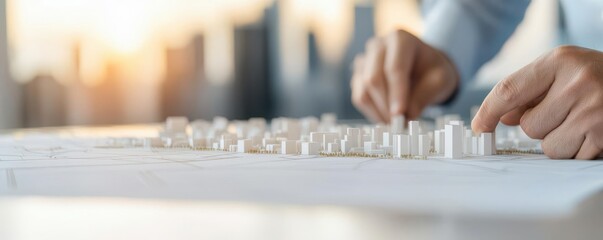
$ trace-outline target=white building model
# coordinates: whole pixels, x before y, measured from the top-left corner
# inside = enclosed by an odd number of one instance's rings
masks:
[[[425,158],[431,155],[457,159],[462,158],[467,155],[491,155],[496,153],[495,138],[493,133],[482,133],[478,136],[465,126],[463,122],[454,117],[446,116],[436,120],[436,130],[426,133],[422,128],[420,121],[410,121],[406,123],[403,116],[392,117],[390,125],[359,125],[354,127],[343,124],[338,124],[335,114],[323,114],[320,120],[314,117],[308,117],[299,119],[283,118],[273,119],[269,127],[264,118],[253,118],[246,121],[230,121],[221,117],[214,118],[213,122],[198,120],[190,123],[185,117],[169,117],[166,121],[164,129],[157,137],[145,139],[144,146],[150,148],[173,147],[188,147],[201,150],[217,150],[247,153],[293,154],[308,155],[349,156],[374,156],[398,158]]]

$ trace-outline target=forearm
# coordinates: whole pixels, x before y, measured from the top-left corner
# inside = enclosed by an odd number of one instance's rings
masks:
[[[526,9],[529,4],[529,0],[500,1],[496,0],[433,0],[425,2],[425,29],[422,39],[427,43],[445,53],[456,67],[463,83],[471,80],[482,65],[494,57],[514,31],[523,18]]]

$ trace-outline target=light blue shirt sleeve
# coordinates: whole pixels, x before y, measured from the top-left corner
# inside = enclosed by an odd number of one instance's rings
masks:
[[[522,20],[530,0],[511,0],[507,1],[495,0],[426,0],[423,5],[425,20],[425,30],[422,38],[425,42],[447,54],[456,66],[459,72],[462,82],[470,81],[482,65],[494,57]]]

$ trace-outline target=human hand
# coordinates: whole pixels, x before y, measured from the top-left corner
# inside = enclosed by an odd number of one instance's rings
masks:
[[[558,159],[570,158],[583,159],[592,159],[598,157],[603,148],[603,53],[588,49],[571,46],[562,46],[542,56],[497,84],[485,99],[472,123],[473,129],[478,132],[490,132],[494,130],[499,120],[508,125],[520,125],[528,136],[535,139],[542,139],[542,149],[547,156]]]
[[[426,44],[416,37],[405,31],[399,30],[383,38],[374,38],[368,41],[366,45],[365,53],[356,57],[353,68],[353,76],[351,82],[353,105],[373,122],[389,122],[390,116],[399,115],[405,115],[407,119],[414,119],[419,117],[424,108],[431,104],[435,104],[443,102],[449,98],[458,86],[459,76],[455,67],[444,53]]]

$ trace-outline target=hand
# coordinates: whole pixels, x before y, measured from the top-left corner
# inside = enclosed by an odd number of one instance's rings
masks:
[[[490,132],[494,130],[499,120],[508,125],[520,125],[529,137],[536,139],[542,139],[542,149],[547,156],[558,159],[565,158],[590,159],[596,158],[600,154],[603,147],[603,53],[593,50],[570,46],[563,46],[556,49],[519,70],[497,84],[484,101],[472,123],[472,128],[478,132]]]
[[[373,38],[366,45],[365,53],[356,57],[353,69],[354,73],[351,81],[352,93],[352,102],[364,115],[374,122],[389,122],[390,116],[399,115],[405,115],[409,120],[419,117],[424,108],[429,105],[443,102],[449,98],[458,86],[459,77],[456,69],[448,58],[441,52],[426,44],[408,32],[399,30],[384,38]]]

